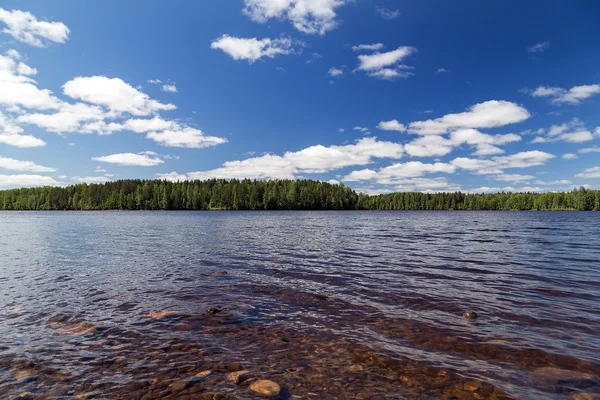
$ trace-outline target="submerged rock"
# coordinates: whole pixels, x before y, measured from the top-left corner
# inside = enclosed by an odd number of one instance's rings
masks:
[[[212,374],[212,371],[208,370],[200,372],[195,375],[197,377],[204,377],[208,376]]]
[[[25,369],[27,370],[23,370],[17,371],[14,375],[14,379],[17,380],[25,380],[36,374],[36,373],[34,370],[30,369]]]
[[[250,385],[249,389],[261,395],[266,396],[275,396],[279,395],[281,391],[281,387],[276,383],[272,381],[268,380],[258,380]]]
[[[154,311],[156,312],[152,312],[148,315],[153,319],[163,319],[172,316],[176,315],[178,313],[175,311]]]
[[[221,312],[222,310],[212,306],[210,307],[209,307],[207,311],[209,312],[207,313],[213,314],[213,315]]]
[[[463,315],[465,319],[469,320],[473,320],[477,319],[478,316],[476,312],[465,312]]]
[[[472,392],[477,391],[481,386],[481,382],[473,380],[472,380],[464,383],[463,388],[464,386],[464,390]]]
[[[240,384],[245,381],[252,377],[252,375],[251,371],[247,370],[240,370],[242,371],[232,372],[226,375],[227,380],[236,384]]]
[[[598,379],[591,374],[574,370],[567,370],[554,367],[541,367],[529,373],[529,380],[534,386],[541,387],[552,387],[563,386],[571,388],[585,388],[599,385]]]

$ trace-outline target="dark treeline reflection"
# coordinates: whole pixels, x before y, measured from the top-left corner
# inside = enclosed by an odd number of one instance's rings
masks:
[[[600,210],[600,191],[581,188],[569,192],[547,193],[499,193],[495,194],[429,193],[405,192],[371,196],[357,193],[344,185],[310,180],[284,180],[266,181],[213,180],[174,182],[158,180],[123,180],[101,184],[79,184],[66,187],[46,187],[0,191],[0,208],[4,210],[102,210],[115,209],[138,210]]]

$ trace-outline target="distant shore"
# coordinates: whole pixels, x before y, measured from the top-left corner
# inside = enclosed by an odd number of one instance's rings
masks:
[[[206,211],[295,210],[376,210],[451,211],[600,211],[600,190],[590,190],[582,187],[568,192],[481,193],[445,192],[401,192],[371,195],[360,193],[342,184],[308,180],[276,180],[272,181],[211,179],[202,181],[122,180],[100,184],[80,184],[64,187],[44,187],[15,189],[0,191],[0,210],[84,210],[185,210]]]

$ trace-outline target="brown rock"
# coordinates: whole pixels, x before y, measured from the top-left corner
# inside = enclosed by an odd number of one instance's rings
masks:
[[[250,385],[249,389],[261,395],[266,396],[278,396],[281,391],[281,387],[276,383],[272,381],[268,380],[259,380]]]
[[[473,380],[465,382],[463,386],[465,391],[466,390],[472,392],[477,391],[481,386],[481,382]]]
[[[465,312],[463,315],[465,319],[469,320],[473,320],[477,319],[478,316],[476,312]]]
[[[152,312],[148,315],[153,319],[163,319],[172,316],[176,315],[178,313],[175,311],[154,311],[156,312]]]
[[[200,372],[195,375],[197,377],[205,377],[210,375],[211,373],[212,375],[212,371],[208,370]]]
[[[588,373],[574,370],[567,370],[554,367],[543,367],[530,372],[529,377],[530,382],[535,386],[540,387],[568,386],[572,388],[575,387],[583,387],[592,386],[594,383],[594,376]]]
[[[215,307],[211,306],[212,307],[209,307],[207,311],[209,312],[207,313],[213,314],[213,315],[221,312],[222,310],[219,309]]]
[[[27,370],[21,370],[16,372],[14,376],[14,379],[17,380],[25,380],[29,378],[34,375],[35,375],[36,372],[34,370],[30,369],[25,369]]]
[[[232,372],[226,375],[227,380],[236,384],[240,384],[251,377],[252,376],[250,371],[246,370],[240,370],[242,371]]]
[[[353,372],[360,372],[364,370],[364,368],[360,365],[356,364],[349,366],[349,370]]]

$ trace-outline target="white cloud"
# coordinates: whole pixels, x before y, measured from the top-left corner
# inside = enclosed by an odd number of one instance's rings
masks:
[[[17,118],[18,122],[36,125],[49,131],[58,133],[79,131],[86,122],[100,121],[106,118],[106,114],[100,106],[95,106],[82,103],[71,104],[67,103],[61,103],[57,112],[53,114],[35,113],[31,113],[22,115]]]
[[[58,107],[60,102],[52,93],[50,90],[37,88],[35,80],[28,76],[32,74],[36,70],[19,61],[20,57],[16,51],[9,50],[4,55],[0,55],[0,88],[0,105],[4,105],[11,108],[23,107],[33,109],[54,109]]]
[[[366,72],[368,76],[387,80],[391,80],[399,78],[405,78],[414,74],[407,70],[413,68],[399,64],[402,60],[417,51],[414,47],[402,46],[395,50],[383,53],[376,53],[368,55],[358,55],[359,65],[356,70]]]
[[[112,180],[111,179],[111,178],[107,176],[89,176],[83,177],[75,176],[77,177],[72,177],[71,180],[76,182],[79,183],[104,183]]]
[[[593,133],[585,128],[584,124],[577,118],[573,118],[570,122],[559,125],[552,125],[548,130],[548,134],[544,137],[540,136],[535,138],[531,143],[543,143],[560,141],[564,141],[572,143],[581,143],[593,140],[595,138],[600,136],[600,132],[598,129]]]
[[[77,77],[69,81],[63,85],[63,91],[67,96],[90,103],[106,107],[110,110],[116,113],[128,113],[137,116],[144,116],[154,114],[160,111],[174,110],[176,107],[171,104],[164,104],[152,99],[146,94],[133,87],[119,78],[110,78],[103,76],[92,76],[90,77]]]
[[[460,128],[490,128],[499,127],[514,123],[521,122],[529,118],[530,114],[525,108],[514,103],[503,101],[492,100],[472,106],[465,112],[454,114],[448,114],[442,117],[433,120],[419,121],[410,123],[408,132],[421,135],[434,134],[442,134]]]
[[[344,73],[343,69],[339,68],[333,67],[328,71],[329,76],[332,77],[339,77],[343,75]]]
[[[395,120],[386,121],[382,121],[378,124],[377,128],[381,130],[391,131],[406,132],[407,128],[404,124],[399,123],[398,121],[394,119]]]
[[[380,50],[385,46],[381,43],[377,43],[373,44],[362,44],[354,46],[352,46],[352,51],[357,51],[361,52],[364,51],[376,51]]]
[[[22,135],[23,129],[15,124],[13,120],[10,119],[0,111],[0,143],[22,148],[41,147],[45,146],[47,144],[42,140],[30,135]]]
[[[571,185],[572,183],[572,181],[568,180],[564,180],[546,181],[538,180],[534,182],[536,183],[534,184],[545,186],[565,185]]]
[[[165,92],[176,93],[178,92],[177,88],[175,84],[164,84],[161,89]]]
[[[566,153],[562,155],[561,158],[567,160],[577,159],[579,157],[575,154],[571,153]]]
[[[180,180],[184,176],[188,179],[205,179],[214,178],[231,179],[235,178],[264,179],[294,179],[298,173],[322,173],[354,165],[365,165],[371,163],[374,158],[383,158],[398,159],[402,157],[403,147],[398,143],[378,141],[374,138],[364,138],[353,144],[340,146],[335,145],[329,146],[315,145],[296,152],[287,152],[282,156],[269,154],[239,161],[229,161],[224,163],[222,167],[207,171],[192,172],[185,175],[174,173],[159,175],[160,179],[172,177]]]
[[[155,84],[161,84],[162,82],[162,80],[158,79],[151,79],[146,81],[148,82],[146,83]]]
[[[410,156],[417,157],[440,157],[450,153],[456,145],[450,140],[438,135],[427,135],[416,139],[405,145],[405,150]]]
[[[355,126],[354,128],[353,126],[353,130],[359,131],[364,133],[369,132],[369,128],[359,126]]]
[[[32,13],[15,10],[10,11],[0,8],[0,21],[7,25],[1,32],[11,35],[14,39],[27,44],[38,47],[45,47],[49,42],[60,43],[64,43],[67,41],[70,31],[68,27],[61,22],[57,22],[39,21]]]
[[[52,178],[48,176],[35,175],[21,174],[16,175],[0,175],[0,187],[25,187],[48,186],[60,186],[61,184]]]
[[[600,166],[598,167],[594,167],[586,169],[582,172],[575,175],[575,177],[580,178],[600,178]]]
[[[124,153],[114,154],[106,156],[98,157],[93,157],[92,160],[100,162],[110,163],[122,165],[127,166],[142,166],[146,167],[155,166],[163,163],[164,161],[157,157],[153,157],[144,154]]]
[[[434,74],[436,75],[444,73],[448,73],[449,71],[447,69],[443,68],[439,68],[439,70],[438,68]]]
[[[336,16],[336,9],[348,2],[348,0],[244,0],[244,7],[243,12],[256,22],[263,23],[273,18],[289,20],[297,30],[309,34],[318,34],[323,35],[337,25]]]
[[[443,156],[449,154],[454,148],[464,144],[472,146],[476,149],[474,155],[482,156],[489,155],[495,155],[503,153],[505,151],[495,146],[503,145],[514,142],[520,141],[521,137],[515,134],[495,135],[486,134],[474,129],[458,129],[450,134],[449,139],[439,135],[425,135],[418,138],[405,145],[405,150],[409,155],[419,157],[424,157]]]
[[[593,147],[589,148],[585,148],[581,149],[578,151],[580,154],[594,153],[600,153],[600,147]]]
[[[227,143],[227,139],[214,136],[205,136],[201,130],[186,126],[177,125],[175,128],[161,131],[152,131],[147,133],[146,137],[164,146],[172,147],[195,148],[205,148]]]
[[[295,42],[289,38],[281,38],[275,39],[265,38],[260,40],[256,38],[239,38],[228,35],[224,35],[211,43],[211,48],[221,50],[230,56],[235,60],[246,60],[251,64],[264,57],[273,58],[277,55],[288,55],[297,52],[293,45],[301,43]]]
[[[18,171],[35,172],[55,172],[57,169],[42,166],[38,165],[33,162],[29,161],[24,161],[12,159],[13,158],[0,157],[0,168]]]
[[[550,45],[548,42],[540,42],[527,48],[527,51],[531,53],[541,53],[548,49]]]
[[[504,169],[521,168],[525,168],[542,165],[547,161],[555,157],[554,155],[536,150],[517,153],[506,156],[497,156],[490,159],[475,159],[460,157],[451,161],[450,164],[459,168],[472,171],[476,174],[502,174]]]
[[[377,6],[376,9],[377,14],[383,18],[388,20],[392,20],[400,17],[401,15],[400,11],[398,10],[393,10],[382,7]]]
[[[509,174],[502,174],[494,176],[494,179],[499,181],[512,182],[520,183],[521,182],[526,182],[531,180],[535,178],[536,177],[531,175]]]
[[[35,137],[31,135],[5,134],[0,134],[0,142],[11,146],[23,148],[42,147],[46,145],[44,141]]]
[[[406,178],[415,178],[420,177],[426,174],[439,173],[454,173],[457,167],[446,163],[439,163],[429,164],[416,161],[399,163],[384,167],[376,171],[369,169],[354,171],[342,178],[342,181],[350,182],[372,180],[380,184],[402,184]]]
[[[567,89],[556,87],[549,87],[541,86],[532,91],[526,91],[534,97],[550,97],[552,104],[561,104],[565,103],[575,105],[581,104],[585,100],[597,94],[600,94],[600,84],[591,84],[589,85],[584,85],[572,87],[571,89]]]
[[[167,173],[157,174],[156,176],[158,179],[165,180],[173,182],[183,181],[188,180],[188,177],[184,174],[179,174],[175,172],[170,172],[172,173]]]

